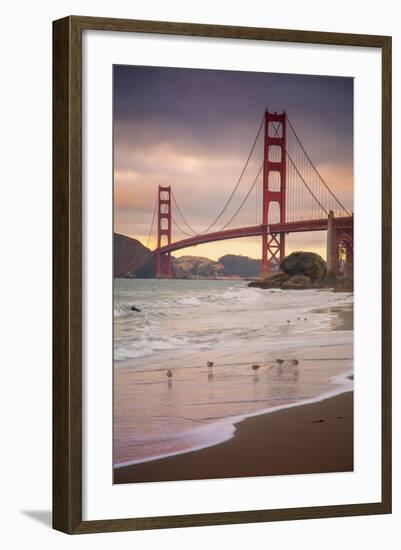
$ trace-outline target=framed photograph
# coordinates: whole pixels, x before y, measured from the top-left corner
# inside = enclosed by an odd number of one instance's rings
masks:
[[[53,528],[71,534],[391,513],[391,37],[72,16],[53,22],[53,221],[54,243]]]

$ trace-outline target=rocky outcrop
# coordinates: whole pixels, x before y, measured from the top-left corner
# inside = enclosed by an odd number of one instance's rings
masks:
[[[327,271],[326,263],[318,254],[309,252],[294,252],[285,258],[281,264],[279,272],[267,273],[261,273],[258,280],[252,282],[247,286],[264,289],[279,288],[285,290],[300,290],[313,288],[322,289],[328,289],[332,288],[337,292],[353,292],[353,280],[348,278],[337,279],[336,274],[332,271]]]
[[[308,289],[312,287],[312,282],[310,277],[306,275],[294,275],[283,283],[281,288],[285,290],[297,290]]]
[[[309,277],[311,281],[322,280],[325,276],[327,272],[326,262],[318,254],[311,252],[304,252],[301,251],[292,253],[284,259],[280,265],[280,269],[291,277],[295,275],[304,275]]]
[[[270,273],[261,273],[259,280],[250,282],[247,286],[251,287],[268,289],[275,288],[281,288],[284,283],[290,279],[290,276],[285,273],[279,272],[274,272]]]

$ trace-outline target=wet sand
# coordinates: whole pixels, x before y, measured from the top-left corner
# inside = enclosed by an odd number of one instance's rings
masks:
[[[353,316],[353,306],[335,306],[328,308],[321,308],[314,311],[317,313],[321,313],[330,314],[335,313],[336,317],[333,323],[332,330],[341,331],[352,331],[354,323]]]
[[[223,478],[352,471],[353,467],[353,392],[348,392],[319,402],[289,408],[270,413],[247,418],[237,424],[233,439],[211,447],[178,455],[114,469],[114,483],[209,479]]]

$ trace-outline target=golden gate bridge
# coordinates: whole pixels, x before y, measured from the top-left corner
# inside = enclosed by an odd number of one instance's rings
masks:
[[[339,273],[345,267],[348,271],[353,265],[353,215],[333,192],[322,176],[303,145],[285,111],[281,113],[266,110],[258,129],[250,151],[239,177],[226,202],[207,228],[197,232],[188,221],[181,208],[171,186],[159,186],[148,237],[148,245],[156,220],[157,226],[157,247],[153,252],[156,256],[156,277],[173,277],[172,252],[185,248],[211,242],[244,237],[261,236],[262,252],[262,273],[277,268],[285,256],[285,240],[287,234],[327,230],[327,268]],[[172,241],[172,229],[182,236]]]

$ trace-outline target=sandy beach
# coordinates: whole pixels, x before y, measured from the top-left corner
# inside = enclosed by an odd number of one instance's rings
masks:
[[[114,371],[114,482],[122,483],[306,473],[353,470],[353,344],[353,318],[352,295],[338,295],[326,290],[271,292],[246,287],[243,283],[199,281],[189,283],[184,287],[175,281],[124,282],[116,311],[116,363]],[[135,316],[127,306],[135,299],[142,313]],[[213,360],[213,368],[207,368],[207,360]],[[171,378],[166,376],[167,368],[171,369]]]
[[[221,444],[200,450],[166,458],[114,469],[114,483],[165,481],[180,479],[189,480],[270,475],[303,474],[320,472],[353,471],[353,392],[348,392],[322,401],[247,418],[236,425],[236,431],[233,438]]]

